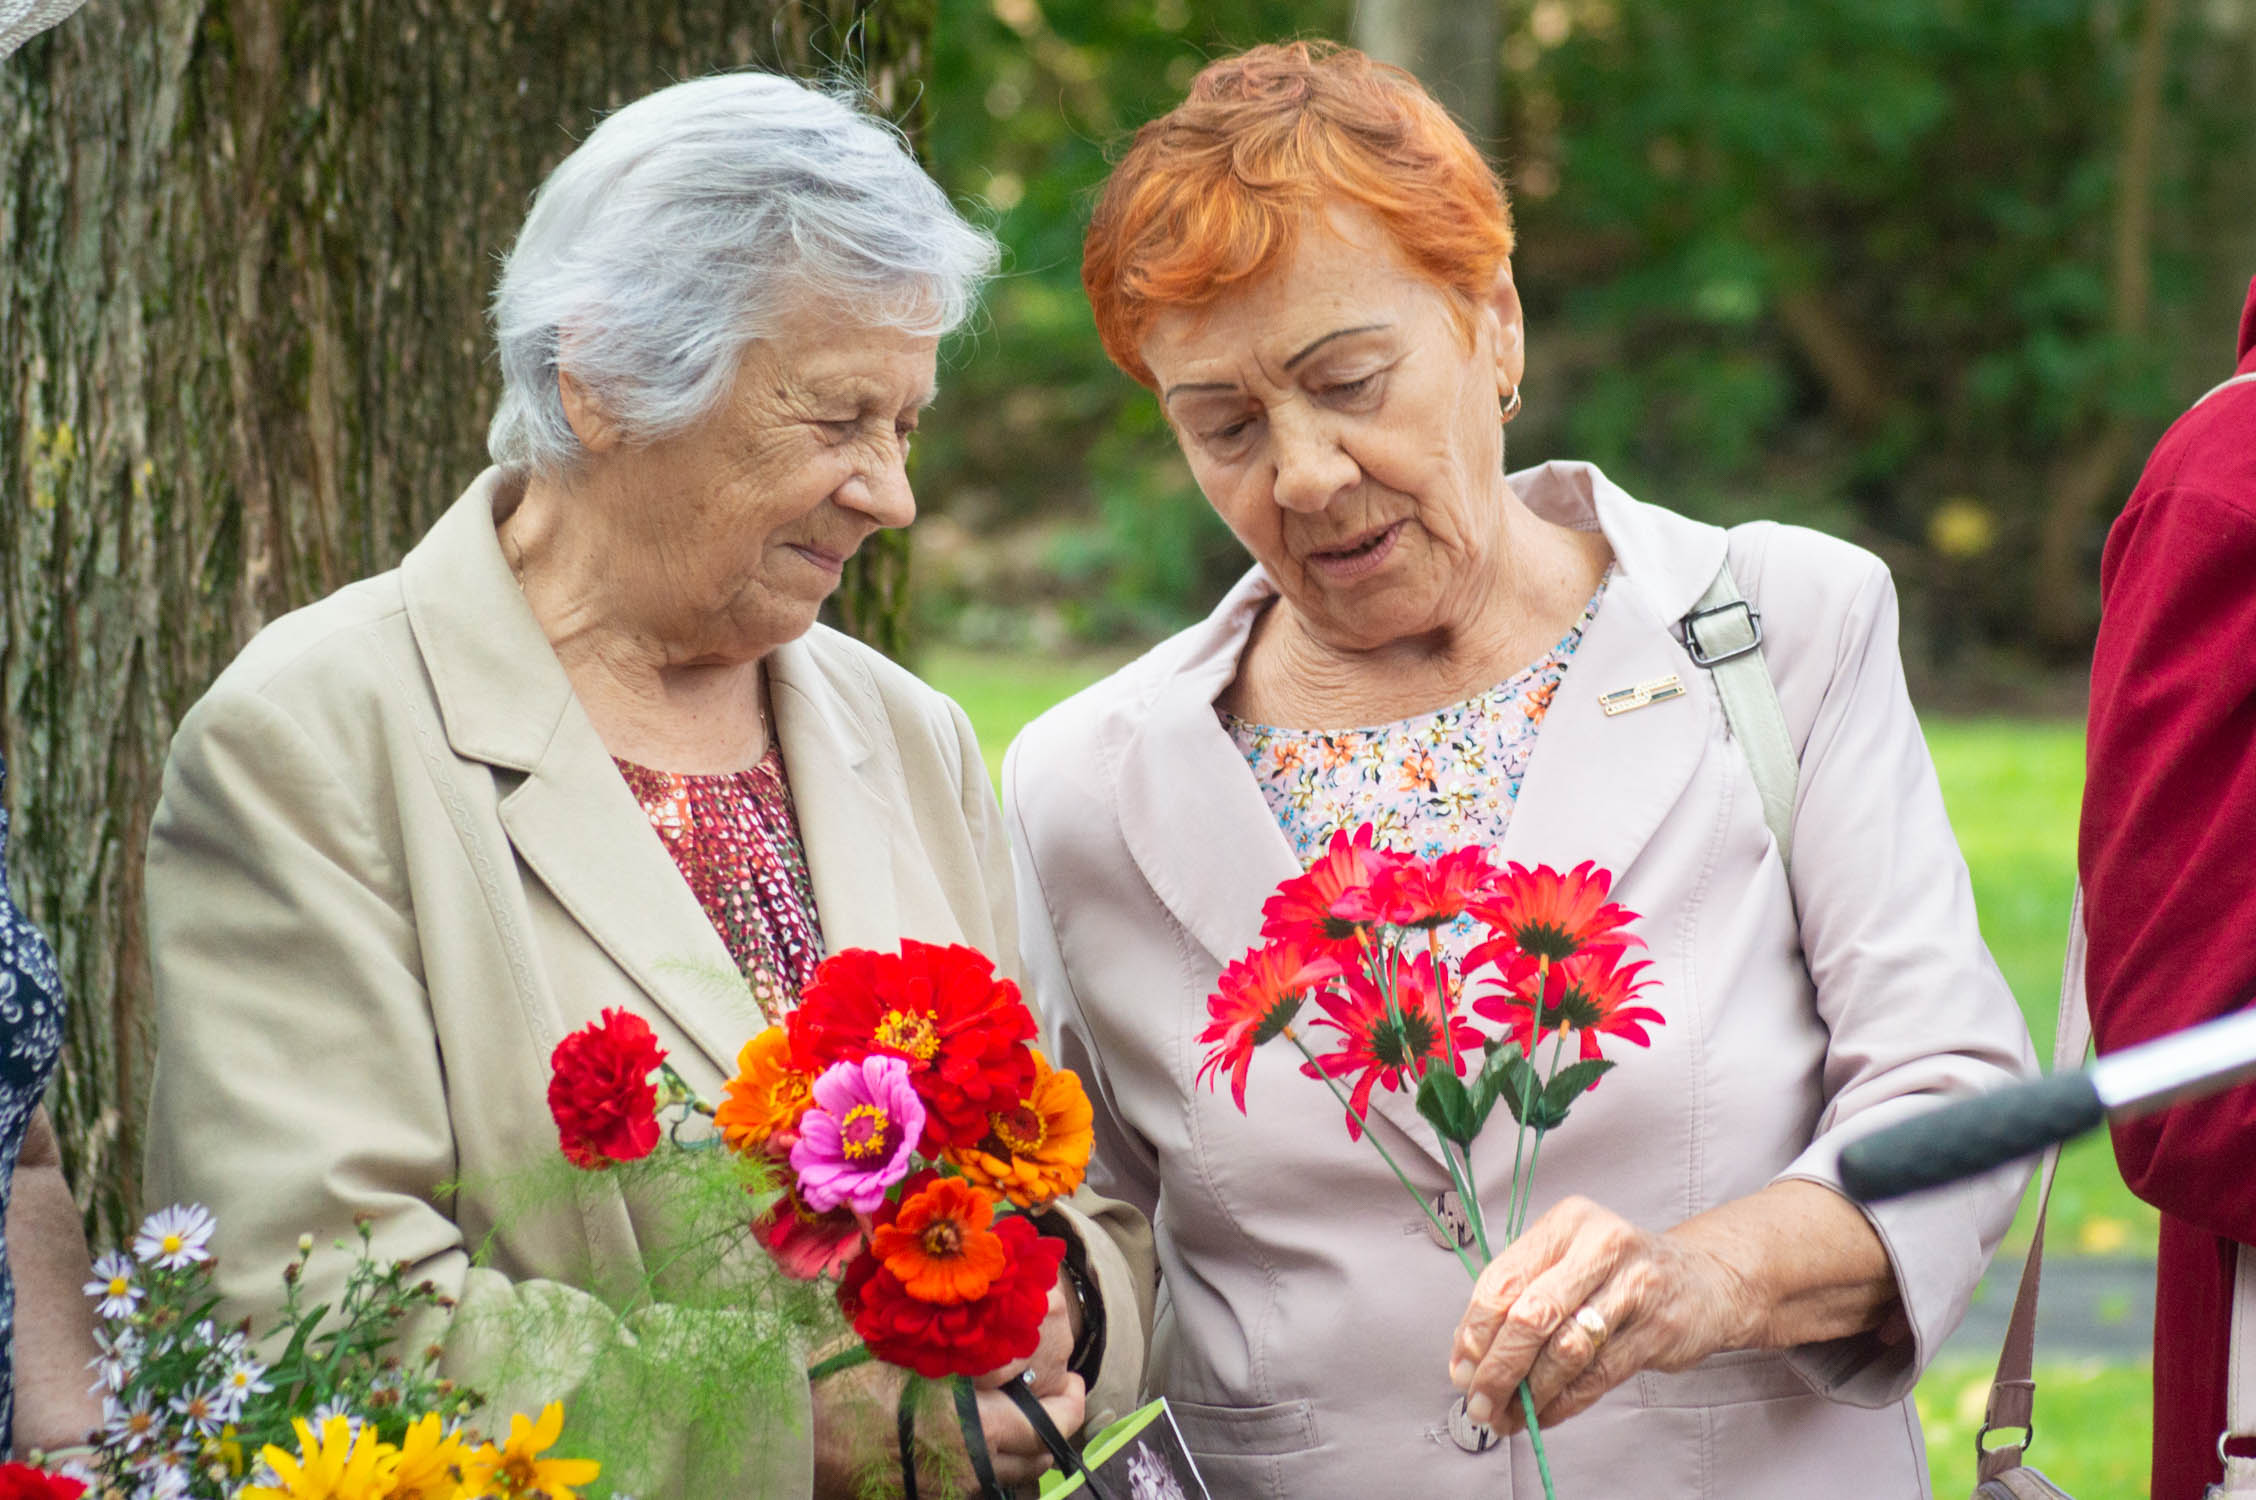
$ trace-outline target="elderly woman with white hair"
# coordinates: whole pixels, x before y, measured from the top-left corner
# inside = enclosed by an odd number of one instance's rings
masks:
[[[938,340],[963,320],[995,254],[884,126],[841,99],[772,75],[739,73],[673,86],[612,114],[546,180],[503,271],[494,307],[503,388],[483,472],[398,567],[268,625],[184,719],[167,767],[146,866],[159,1045],[147,1174],[151,1202],[201,1201],[218,1212],[227,1313],[272,1312],[302,1231],[327,1237],[365,1219],[379,1256],[404,1260],[458,1302],[499,1304],[649,1260],[665,1212],[594,1178],[571,1212],[515,1222],[482,1187],[556,1155],[546,1069],[558,1040],[613,1006],[641,1015],[699,1094],[717,1100],[744,1041],[792,1003],[824,952],[917,939],[969,943],[1014,968],[1013,897],[999,815],[968,723],[957,706],[815,618],[860,544],[915,513],[903,462],[934,387]],[[1140,1375],[1150,1252],[1134,1212],[1082,1199],[1058,1213],[1071,1244],[1032,1379],[1060,1427],[1126,1408]],[[842,1493],[894,1437],[828,1380],[747,1459],[766,1493]],[[999,1478],[1022,1483],[1048,1464],[1031,1429],[999,1391],[979,1404]],[[315,1300],[343,1279],[314,1260]]]

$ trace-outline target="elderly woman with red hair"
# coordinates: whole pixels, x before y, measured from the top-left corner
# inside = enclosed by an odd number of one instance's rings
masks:
[[[1524,331],[1503,189],[1476,149],[1409,76],[1344,48],[1294,43],[1211,64],[1176,110],[1143,128],[1103,192],[1087,237],[1084,278],[1109,355],[1159,398],[1197,483],[1257,564],[1207,619],[1036,721],[1006,767],[1027,967],[1063,1060],[1092,1084],[1102,1188],[1153,1214],[1163,1275],[1148,1383],[1168,1398],[1217,1495],[1533,1494],[1536,1468],[1513,1392],[1528,1382],[1561,1494],[1790,1496],[1824,1484],[1865,1494],[1923,1494],[1927,1480],[1911,1386],[1964,1307],[2011,1215],[2021,1180],[2011,1175],[1870,1209],[1841,1195],[1835,1162],[1849,1139],[2033,1069],[2025,1026],[1979,934],[1969,883],[1903,681],[1889,575],[1872,555],[1813,532],[1763,522],[1724,530],[1631,497],[1586,463],[1505,472],[1504,429],[1523,406]],[[1543,1152],[1532,1226],[1473,1287],[1381,1161],[1342,1139],[1336,1103],[1276,1048],[1253,1056],[1250,1117],[1194,1080],[1207,999],[1224,964],[1258,942],[1264,897],[1343,830],[1369,822],[1397,849],[1486,846],[1498,862],[1603,865],[1647,942],[1662,1025]],[[1438,1207],[1452,1209],[1434,1135],[1401,1095],[1378,1094],[1367,1124]],[[1483,1202],[1504,1202],[1508,1151],[1475,1161]],[[1716,620],[1760,641],[1759,655],[1717,646]],[[1766,728],[1737,703],[1742,690],[1775,702]]]

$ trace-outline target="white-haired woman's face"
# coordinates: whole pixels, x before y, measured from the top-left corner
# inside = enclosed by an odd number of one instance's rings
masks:
[[[1504,495],[1499,402],[1520,372],[1519,302],[1506,274],[1492,297],[1471,308],[1469,341],[1456,302],[1410,265],[1383,226],[1362,210],[1338,209],[1301,236],[1292,258],[1272,274],[1201,309],[1171,309],[1157,319],[1140,347],[1195,478],[1209,502],[1268,572],[1311,635],[1346,649],[1376,649],[1416,637],[1444,634],[1473,616],[1496,584]]]
[[[621,540],[612,564],[637,602],[635,614],[679,662],[754,660],[810,629],[850,557],[877,529],[909,525],[916,511],[904,468],[912,433],[935,388],[937,339],[858,324],[843,314],[809,308],[747,350],[729,395],[714,413],[680,434],[644,445],[609,448],[593,458]]]

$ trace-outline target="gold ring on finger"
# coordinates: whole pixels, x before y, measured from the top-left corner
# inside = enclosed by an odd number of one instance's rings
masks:
[[[1585,1304],[1577,1310],[1572,1319],[1573,1324],[1586,1334],[1591,1344],[1594,1357],[1610,1337],[1610,1329],[1605,1317],[1592,1306]]]

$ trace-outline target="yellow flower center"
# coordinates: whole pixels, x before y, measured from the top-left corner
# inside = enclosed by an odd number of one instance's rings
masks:
[[[123,1276],[112,1277],[108,1284],[108,1295],[113,1298],[125,1296],[130,1290],[130,1280]]]
[[[990,1114],[990,1123],[995,1135],[1013,1156],[1032,1156],[1045,1145],[1047,1138],[1047,1124],[1041,1114],[1025,1103],[1009,1112]]]
[[[938,1050],[940,1039],[935,1025],[936,1017],[930,1013],[919,1011],[904,1012],[896,1010],[888,1012],[875,1029],[874,1040],[879,1046],[910,1055],[920,1061],[929,1061]]]
[[[167,1234],[161,1242],[162,1253],[169,1255],[179,1253],[183,1247],[185,1241],[179,1234]]]
[[[886,1155],[890,1125],[889,1113],[877,1104],[863,1104],[855,1106],[840,1123],[842,1149],[848,1160],[861,1161]]]

